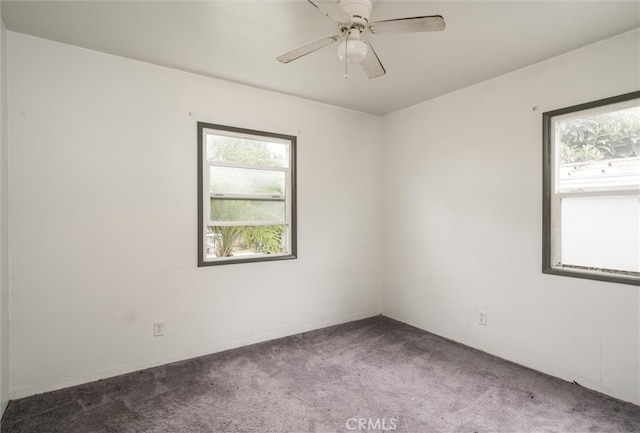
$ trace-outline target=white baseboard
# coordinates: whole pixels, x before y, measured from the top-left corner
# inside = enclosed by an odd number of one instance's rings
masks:
[[[640,396],[606,386],[594,380],[571,371],[540,363],[534,360],[524,357],[518,355],[502,349],[486,345],[476,344],[456,335],[451,334],[445,330],[433,327],[418,321],[406,320],[393,314],[386,312],[382,312],[384,316],[398,321],[467,346],[532,369],[548,375],[556,377],[569,382],[574,382],[584,387],[636,405],[640,405]]]
[[[380,310],[363,312],[350,315],[333,317],[277,330],[249,336],[244,338],[225,341],[218,343],[197,348],[189,351],[172,354],[168,356],[148,361],[125,364],[61,379],[50,383],[10,390],[9,396],[11,400],[19,399],[41,393],[53,391],[103,379],[163,365],[179,361],[220,352],[253,344],[332,326],[379,315]],[[3,410],[8,403],[3,401]]]
[[[2,418],[7,408],[9,401],[9,396],[8,394],[4,396],[3,396],[2,400],[0,403],[0,419]]]

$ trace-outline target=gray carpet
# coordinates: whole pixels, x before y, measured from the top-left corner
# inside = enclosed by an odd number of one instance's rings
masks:
[[[640,408],[520,366],[384,317],[376,317],[159,367],[11,402],[2,422],[2,433],[50,432],[73,433],[104,433],[295,432],[403,432],[424,433],[459,432],[640,432]]]

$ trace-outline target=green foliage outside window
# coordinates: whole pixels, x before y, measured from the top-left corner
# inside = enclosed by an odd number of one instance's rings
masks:
[[[640,156],[640,107],[634,107],[628,109],[597,115],[566,120],[559,123],[560,129],[559,133],[560,143],[560,164],[634,157]]]
[[[286,166],[286,146],[275,143],[258,141],[222,136],[209,135],[207,142],[207,155],[209,160],[222,162],[241,163],[260,166],[271,167],[282,167]]]

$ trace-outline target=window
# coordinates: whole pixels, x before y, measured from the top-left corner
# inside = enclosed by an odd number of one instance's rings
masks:
[[[544,165],[543,169],[543,272],[553,274],[640,285],[640,91],[549,112],[543,114]]]
[[[296,258],[296,214],[295,163],[296,137],[219,125],[198,122],[198,265],[202,266],[259,261],[290,259]]]

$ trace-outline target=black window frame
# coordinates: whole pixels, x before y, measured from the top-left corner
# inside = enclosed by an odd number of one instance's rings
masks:
[[[640,276],[633,275],[622,272],[610,273],[604,273],[602,269],[597,268],[579,267],[572,269],[567,267],[559,268],[553,266],[552,259],[553,255],[552,232],[552,203],[554,192],[553,178],[554,162],[554,151],[552,134],[554,134],[553,121],[554,117],[620,103],[640,98],[640,91],[632,92],[572,106],[543,113],[543,194],[543,219],[542,230],[543,234],[542,245],[542,273],[547,274],[633,285],[640,285]]]
[[[271,132],[204,122],[197,122],[197,182],[198,204],[197,209],[198,219],[198,250],[198,267],[214,266],[245,263],[290,260],[298,258],[297,247],[297,142],[296,136]],[[290,201],[291,209],[288,222],[290,241],[289,239],[290,251],[284,254],[268,254],[252,256],[244,256],[236,258],[223,258],[212,260],[205,260],[205,248],[204,193],[204,163],[206,157],[204,147],[204,130],[213,130],[260,137],[284,140],[289,142],[289,162],[290,190],[286,200]]]

